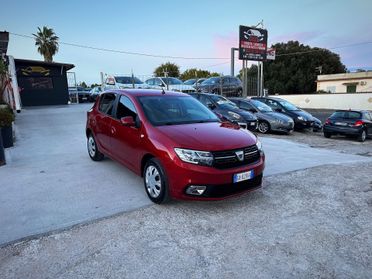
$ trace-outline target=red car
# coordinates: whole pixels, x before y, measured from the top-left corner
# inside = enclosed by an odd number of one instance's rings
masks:
[[[234,124],[221,122],[215,114],[194,98],[186,94],[171,92],[164,92],[157,90],[120,90],[103,93],[88,112],[86,130],[88,153],[92,160],[97,161],[102,160],[105,155],[117,161],[144,178],[145,189],[150,199],[156,203],[166,202],[169,198],[182,199],[216,200],[258,188],[262,183],[265,156],[261,144],[252,133]]]

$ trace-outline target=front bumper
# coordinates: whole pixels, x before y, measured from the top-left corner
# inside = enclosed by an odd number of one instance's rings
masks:
[[[271,124],[270,122],[271,128],[271,130],[277,132],[289,132],[293,130],[294,128],[294,123],[292,122],[285,123],[279,122],[272,122]]]
[[[262,183],[262,178],[265,162],[265,156],[262,151],[260,158],[255,162],[251,164],[228,169],[216,169],[218,168],[195,165],[183,162],[177,158],[168,161],[165,166],[169,187],[170,196],[176,199],[195,200],[218,200],[240,194],[244,192],[253,190],[260,187]],[[233,183],[233,175],[239,173],[252,170],[254,173],[254,178],[241,182]],[[206,186],[206,191],[200,196],[195,196],[186,194],[186,189],[191,185],[199,185]]]
[[[344,135],[358,135],[362,133],[363,127],[362,126],[354,127],[333,126],[328,125],[324,125],[323,128],[323,132],[328,133]]]
[[[297,129],[308,129],[313,127],[314,123],[314,121],[308,121],[296,120],[294,125],[295,125],[296,130]]]
[[[252,131],[256,131],[257,127],[257,121],[255,120],[247,120],[244,122],[237,122],[237,123],[241,128],[246,129]]]

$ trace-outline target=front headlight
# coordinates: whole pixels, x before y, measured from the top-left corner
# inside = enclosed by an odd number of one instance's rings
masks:
[[[259,151],[262,151],[263,150],[262,145],[262,143],[257,139],[256,145]]]
[[[240,115],[234,112],[230,111],[227,111],[229,112],[227,113],[235,119],[240,119],[241,118]]]
[[[192,150],[188,149],[174,148],[175,151],[179,158],[183,161],[189,163],[202,165],[211,166],[213,163],[213,155],[209,152]]]
[[[304,121],[305,120],[302,116],[298,116],[297,119],[300,120]]]

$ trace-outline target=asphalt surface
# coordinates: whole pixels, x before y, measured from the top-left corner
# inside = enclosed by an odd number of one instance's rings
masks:
[[[78,224],[90,222],[124,212],[135,210],[151,204],[144,190],[142,179],[135,175],[119,164],[108,159],[98,163],[91,161],[87,154],[85,139],[85,126],[86,112],[91,105],[87,104],[76,105],[48,108],[48,107],[25,109],[17,118],[17,125],[18,129],[16,146],[8,151],[8,164],[0,169],[1,182],[0,187],[0,247],[12,242],[71,227]],[[267,157],[265,175],[269,176],[331,163],[336,164],[366,161],[372,158],[352,155],[312,148],[306,145],[282,139],[276,139],[269,136],[262,139]]]
[[[344,165],[327,165],[265,178],[263,190],[220,202],[175,202],[162,206],[155,205],[94,223],[38,239],[20,243],[0,249],[0,278],[181,278],[368,278],[372,276],[372,162]]]

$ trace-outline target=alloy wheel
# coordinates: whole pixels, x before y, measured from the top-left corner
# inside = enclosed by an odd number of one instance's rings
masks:
[[[91,136],[89,136],[88,143],[88,151],[91,157],[94,157],[96,153],[96,146],[94,138]]]
[[[267,133],[269,130],[269,125],[265,122],[260,122],[258,126],[258,128],[259,132],[263,133]]]

